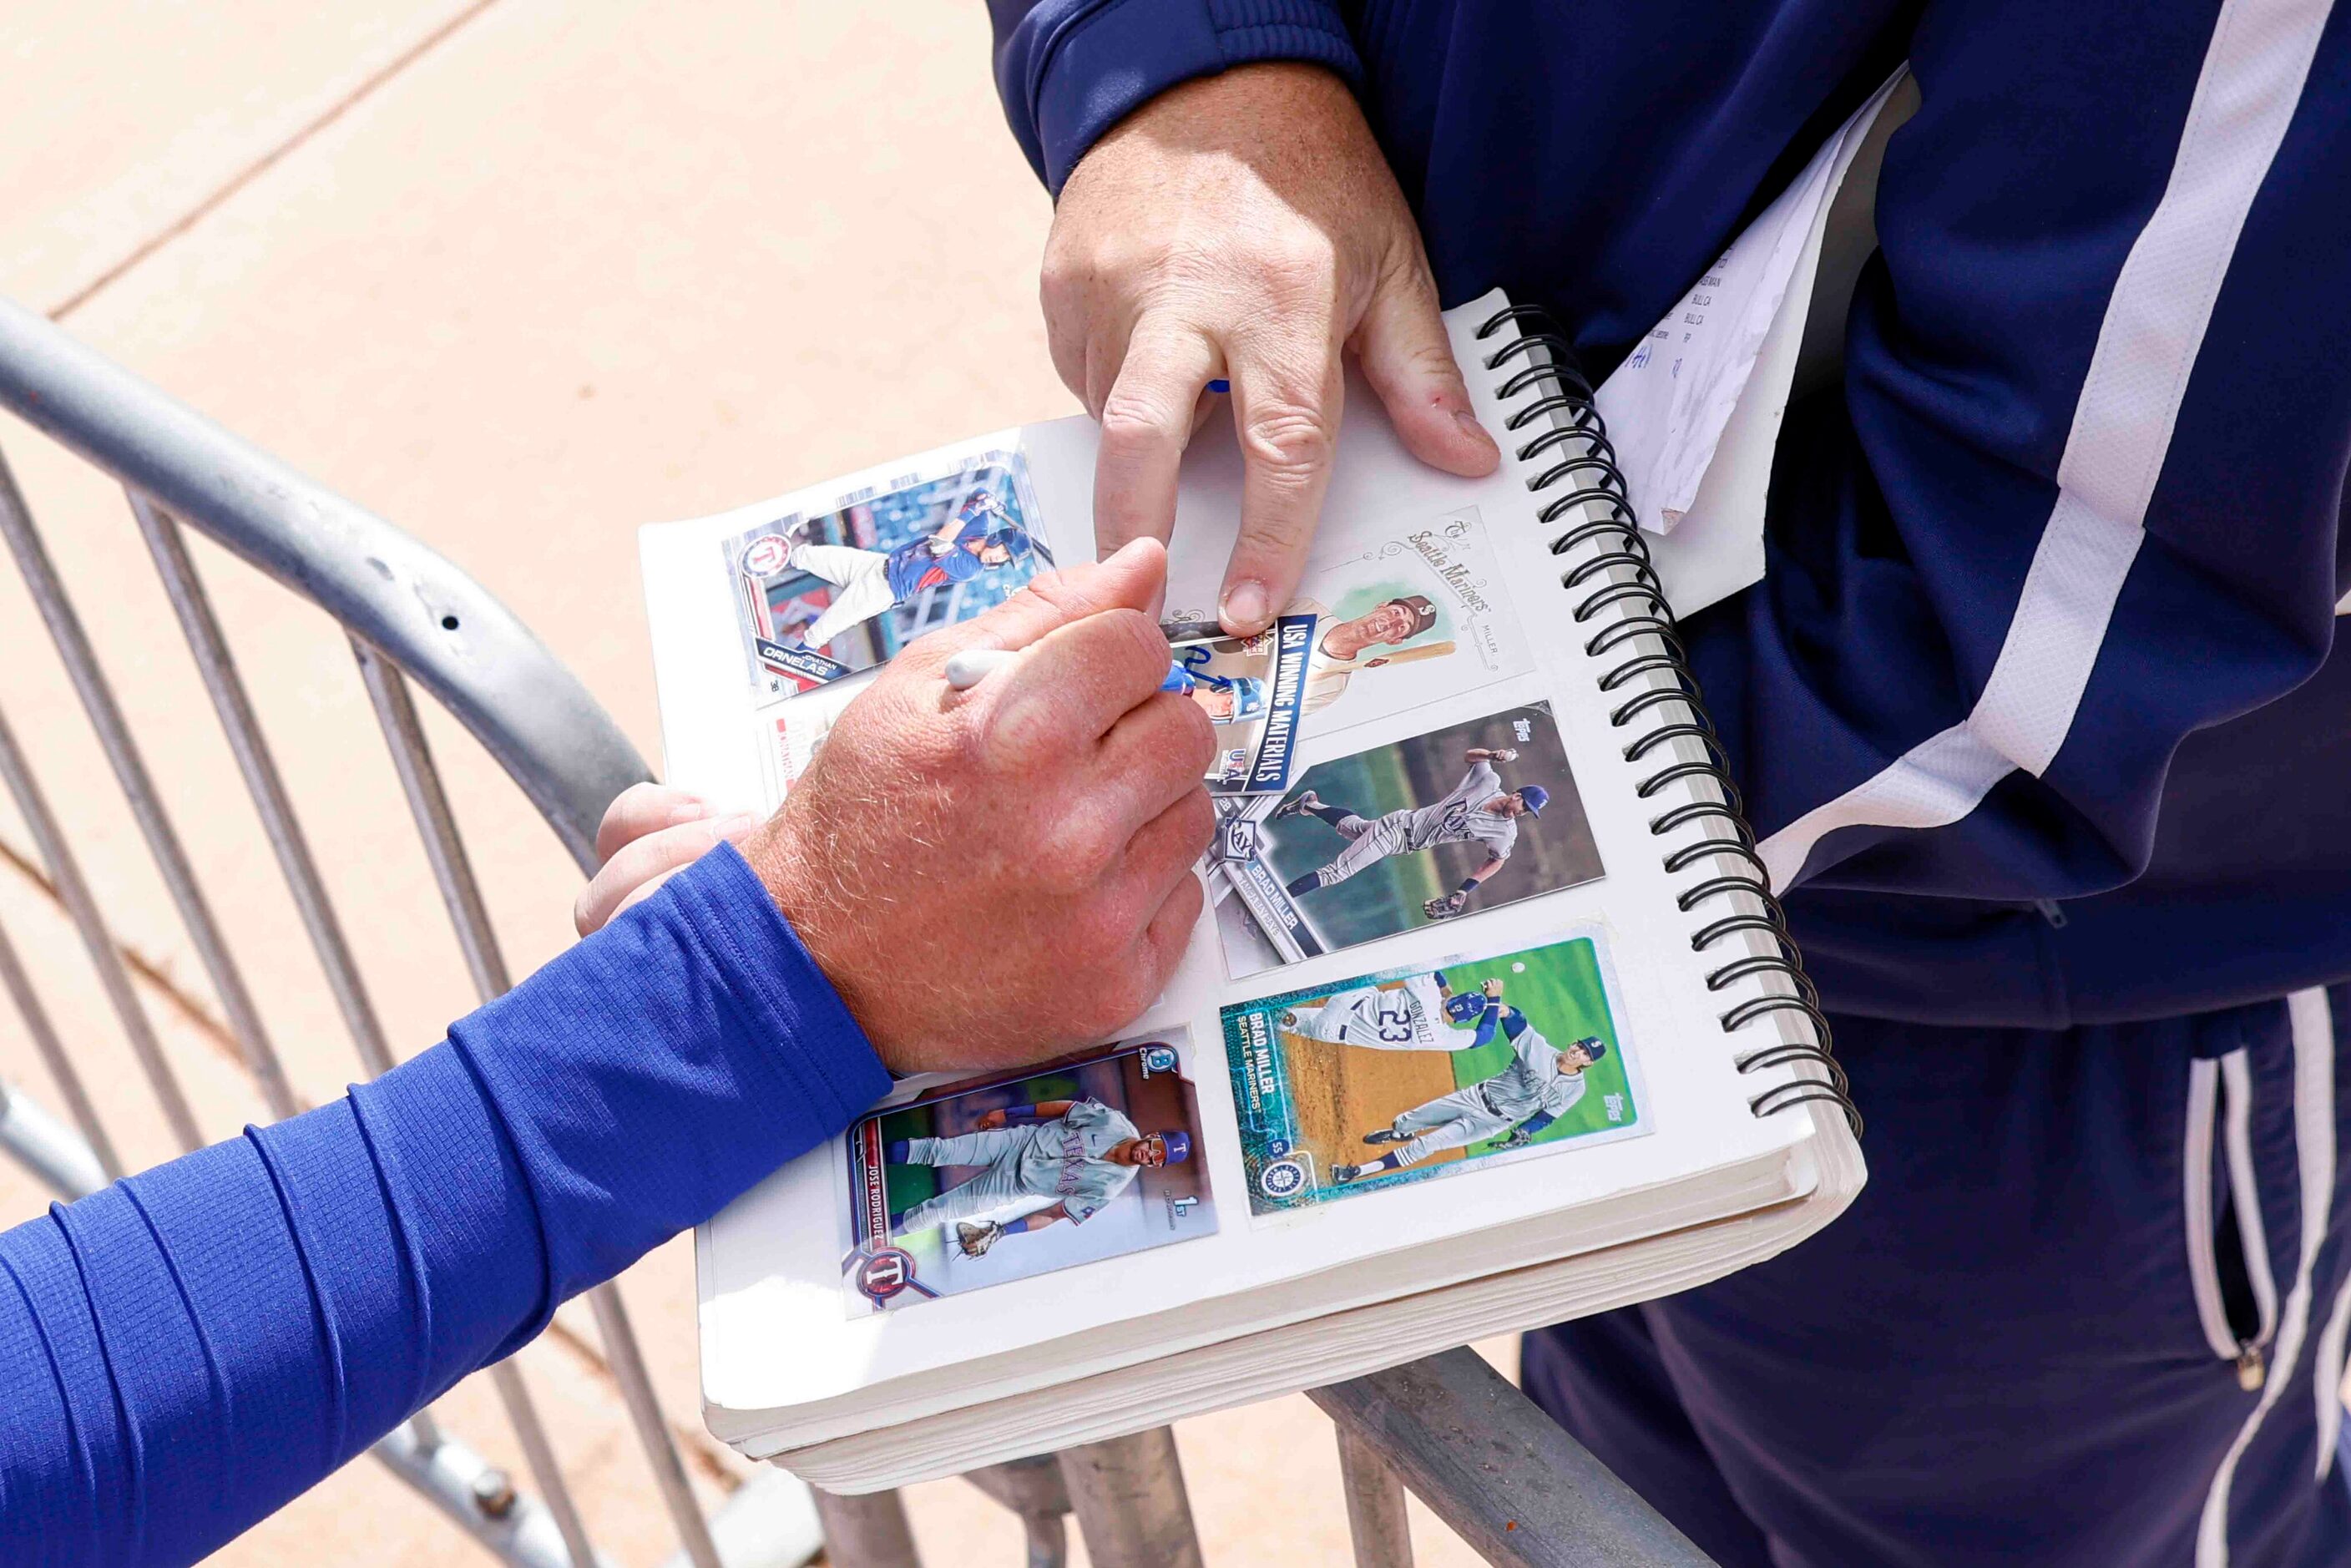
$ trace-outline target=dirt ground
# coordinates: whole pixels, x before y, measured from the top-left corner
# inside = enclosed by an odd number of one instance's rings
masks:
[[[1293,1111],[1302,1143],[1315,1154],[1319,1170],[1325,1171],[1334,1163],[1361,1163],[1371,1151],[1361,1141],[1364,1134],[1388,1125],[1397,1114],[1457,1088],[1452,1054],[1439,1051],[1391,1051],[1333,1046],[1284,1034],[1283,1039]],[[1463,1157],[1458,1148],[1432,1155],[1425,1164],[1432,1166]]]

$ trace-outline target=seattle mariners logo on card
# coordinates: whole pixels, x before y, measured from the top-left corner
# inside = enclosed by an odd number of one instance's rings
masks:
[[[1297,1158],[1283,1158],[1265,1166],[1260,1172],[1259,1179],[1260,1189],[1268,1198],[1278,1200],[1294,1197],[1305,1187],[1309,1177],[1303,1166]]]

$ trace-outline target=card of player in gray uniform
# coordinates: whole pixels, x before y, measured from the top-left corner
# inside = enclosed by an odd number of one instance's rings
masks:
[[[1489,958],[1451,960],[1437,969],[1395,971],[1225,1008],[1222,1021],[1254,1212],[1274,1212],[1399,1185],[1479,1160],[1531,1149],[1551,1149],[1645,1131],[1596,932]]]
[[[1597,878],[1603,870],[1549,705],[1537,703],[1318,763],[1282,799],[1223,804],[1226,830],[1210,866],[1219,933],[1231,973],[1237,977]]]
[[[1034,1068],[949,1084],[870,1116],[852,1127],[847,1139],[851,1200],[842,1270],[845,1294],[855,1312],[883,1310],[1214,1232],[1217,1219],[1209,1192],[1195,1086],[1187,1076],[1189,1036],[1182,1032],[1132,1041]]]

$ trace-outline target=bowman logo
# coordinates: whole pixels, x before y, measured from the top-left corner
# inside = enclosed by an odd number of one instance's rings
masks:
[[[915,1261],[909,1253],[900,1249],[885,1247],[878,1249],[857,1265],[854,1281],[859,1291],[877,1305],[885,1302],[914,1284]]]
[[[1306,1171],[1301,1162],[1295,1158],[1281,1158],[1264,1166],[1259,1176],[1260,1190],[1268,1198],[1281,1199],[1295,1196],[1304,1188],[1308,1179]]]

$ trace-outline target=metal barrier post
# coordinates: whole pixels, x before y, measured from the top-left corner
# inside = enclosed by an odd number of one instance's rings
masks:
[[[1202,1559],[1172,1430],[1162,1427],[1062,1451],[1059,1458],[1090,1560],[1098,1568],[1202,1568]]]
[[[1068,1554],[1064,1516],[1071,1512],[1071,1500],[1060,1464],[1050,1455],[991,1465],[967,1473],[962,1478],[1021,1518],[1027,1536],[1027,1568],[1063,1568]]]
[[[815,1488],[813,1494],[824,1531],[829,1562],[836,1568],[922,1568],[902,1498],[893,1490],[857,1496],[838,1495]]]
[[[1347,1427],[1334,1424],[1356,1568],[1412,1568],[1413,1558],[1405,1490],[1374,1449]]]

